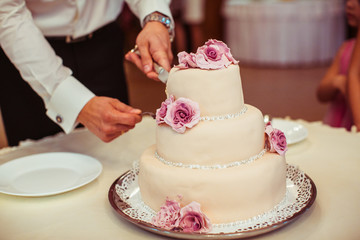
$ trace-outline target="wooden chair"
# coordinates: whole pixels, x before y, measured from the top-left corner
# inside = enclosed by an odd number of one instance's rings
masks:
[[[147,78],[134,64],[124,61],[124,68],[128,85],[129,102],[131,106],[138,108],[145,112],[146,111],[155,112],[158,107],[159,109],[161,102],[165,100],[166,96],[165,91],[165,84],[159,81],[155,81]]]

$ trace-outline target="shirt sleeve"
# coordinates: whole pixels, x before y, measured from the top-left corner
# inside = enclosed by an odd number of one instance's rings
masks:
[[[18,70],[22,77],[43,100],[46,108],[48,116],[68,133],[76,126],[76,119],[83,106],[95,95],[72,76],[72,70],[62,65],[62,59],[58,57],[41,32],[34,22],[31,14],[27,7],[24,0],[0,0],[0,45],[10,60]]]
[[[153,12],[159,12],[169,17],[170,17],[171,21],[174,22],[169,6],[171,1],[169,0],[126,0],[127,3],[134,14],[139,18],[141,26],[143,26],[143,21],[146,16]]]

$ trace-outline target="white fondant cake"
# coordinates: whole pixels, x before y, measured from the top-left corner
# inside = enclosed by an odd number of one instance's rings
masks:
[[[156,134],[156,145],[149,147],[143,154],[140,161],[139,184],[142,200],[152,209],[158,212],[166,199],[175,200],[182,196],[181,205],[186,205],[194,201],[200,203],[202,212],[209,218],[212,223],[227,223],[250,218],[268,211],[284,199],[286,188],[286,164],[284,155],[268,151],[269,147],[264,144],[267,140],[262,112],[254,107],[244,103],[239,66],[234,63],[222,69],[174,68],[170,71],[166,89],[168,98],[167,103],[185,98],[196,102],[194,109],[199,109],[200,115],[198,122],[193,126],[189,127],[181,134],[169,125],[179,123],[175,119],[173,124],[167,120],[158,122]]]

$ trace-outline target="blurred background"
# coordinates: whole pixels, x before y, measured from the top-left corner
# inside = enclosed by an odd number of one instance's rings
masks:
[[[239,61],[245,102],[257,107],[265,114],[269,114],[274,117],[290,117],[295,120],[299,118],[311,121],[321,121],[328,106],[318,102],[315,94],[317,86],[324,75],[341,43],[346,39],[351,37],[355,34],[347,25],[345,19],[345,0],[173,0],[171,5],[176,27],[176,36],[173,44],[174,64],[178,63],[176,54],[181,51],[194,52],[209,39],[216,39],[224,41],[230,48],[233,55]],[[130,104],[145,111],[155,111],[165,98],[165,85],[160,82],[156,82],[149,79],[131,63],[125,61],[125,69],[127,77]],[[125,9],[119,17],[118,22],[126,32],[126,52],[134,47],[136,36],[141,29],[139,21],[125,5]],[[0,115],[0,147],[6,141]]]
[[[290,117],[295,119],[300,118],[310,121],[321,121],[328,106],[318,102],[315,94],[317,86],[324,75],[331,61],[342,42],[353,34],[346,24],[344,11],[345,1],[341,0],[188,0],[173,0],[171,5],[176,25],[176,36],[173,44],[174,64],[177,60],[176,54],[182,50],[195,52],[198,46],[202,45],[210,38],[224,41],[230,48],[235,58],[240,61],[240,66],[245,102],[259,108],[265,114],[269,114],[275,117]],[[146,77],[130,63],[125,63],[131,104],[145,111],[154,111],[165,98],[164,87],[162,83],[151,81]],[[126,40],[128,51],[134,46],[136,35],[140,28],[139,22],[129,11],[125,11],[120,18],[125,27],[134,32]]]

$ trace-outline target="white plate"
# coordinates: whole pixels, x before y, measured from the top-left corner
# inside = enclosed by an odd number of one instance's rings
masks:
[[[51,153],[44,153],[31,155],[13,160],[0,165],[0,192],[11,195],[22,196],[31,196],[35,197],[52,195],[61,193],[78,188],[92,181],[98,177],[102,170],[102,166],[99,161],[89,156],[75,153],[59,152],[53,152]]]
[[[308,131],[307,130],[303,125],[293,121],[278,119],[273,119],[271,122],[273,127],[278,129],[284,132],[285,135],[287,140],[287,144],[292,144],[297,143],[306,139],[308,135]]]

